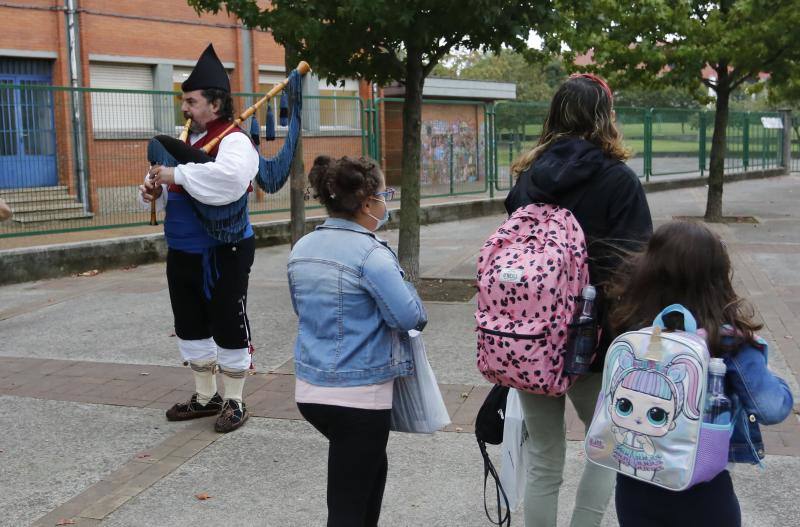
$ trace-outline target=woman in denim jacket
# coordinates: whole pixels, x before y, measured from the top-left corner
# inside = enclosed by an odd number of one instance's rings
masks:
[[[423,305],[412,285],[403,280],[403,273],[393,252],[373,233],[388,220],[387,202],[395,191],[386,188],[383,175],[376,163],[368,159],[344,157],[335,161],[321,155],[315,161],[308,178],[316,196],[331,217],[298,242],[291,252],[288,264],[288,276],[293,306],[299,320],[295,351],[296,385],[295,396],[301,415],[329,440],[327,503],[329,527],[377,526],[388,467],[386,452],[389,431],[394,378],[413,373],[412,359],[393,336],[395,331],[422,330],[428,320]]]
[[[780,423],[790,414],[793,404],[792,395],[786,383],[767,368],[767,344],[753,333],[762,327],[753,321],[753,312],[733,291],[730,259],[720,238],[701,223],[669,222],[657,229],[643,253],[633,256],[619,274],[620,278],[610,291],[618,301],[612,313],[612,322],[617,329],[624,330],[647,326],[664,306],[678,303],[687,307],[704,329],[711,357],[722,357],[726,365],[726,393],[734,403],[734,429],[730,441],[729,462],[759,463],[765,453],[758,426]],[[674,492],[618,474],[616,490],[617,515],[621,526],[737,527],[741,525],[740,507],[727,469],[710,481],[695,485],[684,491]],[[680,315],[665,316],[665,323],[669,329],[683,328]]]

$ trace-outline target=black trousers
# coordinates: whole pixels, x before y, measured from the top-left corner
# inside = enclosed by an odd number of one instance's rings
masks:
[[[254,260],[255,244],[254,236],[241,241],[216,247],[213,251],[209,262],[217,275],[209,300],[204,294],[203,267],[203,256],[172,249],[167,253],[167,278],[175,325],[175,334],[183,340],[199,340],[213,337],[218,346],[230,349],[248,348],[249,322],[246,313],[246,304],[249,273]]]
[[[368,410],[328,405],[297,403],[302,416],[329,440],[327,497],[328,515],[327,527],[376,527],[378,523],[388,468],[386,449],[389,434],[390,410]]]
[[[686,490],[677,492],[667,490],[618,474],[617,478],[615,500],[620,527],[741,527],[741,512],[729,472],[725,470],[709,482],[698,484]]]

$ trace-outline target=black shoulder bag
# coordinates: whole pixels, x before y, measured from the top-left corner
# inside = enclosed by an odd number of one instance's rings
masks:
[[[506,404],[509,388],[499,385],[495,385],[488,394],[477,415],[475,427],[475,433],[477,442],[483,458],[484,466],[484,507],[487,517],[492,524],[502,527],[511,527],[511,516],[508,498],[499,480],[499,475],[490,458],[486,449],[486,444],[502,444]],[[490,475],[494,481],[496,489],[497,521],[490,514],[486,501],[486,488],[488,479]]]

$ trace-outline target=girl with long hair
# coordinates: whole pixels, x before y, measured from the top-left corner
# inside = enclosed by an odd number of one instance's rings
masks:
[[[645,251],[631,256],[610,287],[610,295],[617,300],[610,319],[617,332],[648,326],[663,307],[679,303],[693,314],[706,337],[711,357],[722,357],[727,367],[725,381],[726,393],[734,403],[734,427],[730,442],[729,461],[756,464],[765,456],[759,424],[775,424],[784,420],[792,410],[792,394],[784,381],[767,368],[767,343],[754,334],[761,326],[755,322],[752,309],[733,289],[730,259],[720,238],[701,223],[674,221],[661,226],[650,239]],[[655,527],[670,526],[737,527],[741,525],[740,510],[729,472],[725,470],[709,482],[697,484],[684,491],[674,492],[618,474],[615,498],[618,518],[622,527],[647,525]],[[669,314],[663,319],[668,329],[681,329],[683,322],[681,315]]]
[[[650,213],[643,189],[636,175],[624,162],[628,155],[615,122],[612,91],[604,80],[592,74],[578,74],[572,76],[559,87],[553,99],[537,145],[514,162],[510,170],[518,179],[504,202],[508,213],[533,203],[545,203],[561,206],[572,212],[583,230],[587,245],[590,280],[599,291],[595,303],[603,331],[591,372],[575,382],[567,393],[585,427],[590,424],[602,380],[600,373],[606,349],[614,336],[608,324],[602,285],[620,263],[619,249],[632,250],[638,249],[653,231]],[[565,398],[520,392],[525,422],[530,436],[527,442],[527,480],[525,492],[525,527],[555,527],[557,520],[557,506],[564,465],[566,447],[565,426]],[[571,522],[572,527],[595,526],[600,524],[613,488],[613,473],[591,464],[585,466],[578,490]]]

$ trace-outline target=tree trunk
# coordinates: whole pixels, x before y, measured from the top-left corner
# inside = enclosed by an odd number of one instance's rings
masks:
[[[729,76],[726,63],[721,63],[717,70],[718,76],[717,80],[714,129],[710,154],[709,179],[705,220],[711,222],[718,222],[722,220],[722,205],[724,174],[724,166],[726,151],[726,136],[729,113],[729,98],[730,94],[729,81]]]
[[[401,179],[401,198],[399,248],[399,260],[408,280],[416,282],[419,276],[420,222],[419,214],[420,202],[420,165],[422,92],[424,81],[421,51],[409,45],[407,52],[405,94],[403,108],[403,117]]]
[[[292,247],[305,233],[305,201],[304,197],[305,193],[306,181],[304,170],[302,134],[302,130],[298,138],[294,155],[290,168],[290,223],[291,243]],[[285,65],[287,77],[297,64],[299,60],[297,54],[291,46],[285,46]],[[290,111],[294,108],[293,101],[289,100],[289,105]]]

